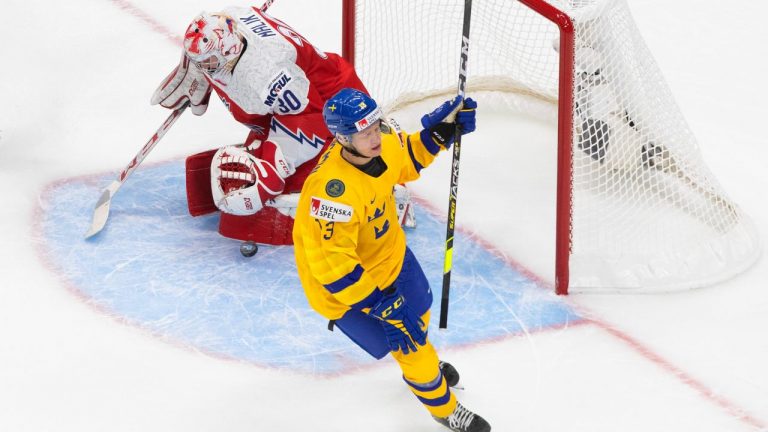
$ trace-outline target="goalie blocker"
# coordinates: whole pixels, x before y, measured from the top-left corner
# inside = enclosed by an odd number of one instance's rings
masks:
[[[234,239],[272,245],[291,245],[294,216],[299,193],[306,178],[315,166],[321,154],[309,163],[302,164],[295,170],[285,165],[280,149],[268,141],[262,145],[256,141],[256,146],[230,146],[206,151],[189,156],[186,160],[186,183],[188,211],[194,217],[221,211],[218,232],[223,236]],[[397,185],[394,192],[401,226],[415,228],[415,216],[409,191],[403,186]]]

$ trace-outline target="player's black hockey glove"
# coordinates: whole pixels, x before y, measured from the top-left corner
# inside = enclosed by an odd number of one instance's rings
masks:
[[[423,116],[421,122],[424,128],[421,133],[421,137],[422,141],[430,152],[434,154],[439,150],[434,144],[440,145],[447,149],[454,141],[457,128],[462,135],[469,133],[475,130],[476,126],[476,114],[477,102],[470,98],[463,100],[459,95],[457,97],[444,103],[432,112]]]
[[[376,303],[370,310],[370,315],[380,320],[385,331],[388,342],[392,351],[402,350],[403,354],[417,351],[417,345],[425,345],[427,337],[424,323],[416,313],[408,307],[404,298],[396,287],[392,286],[385,291],[385,296]]]

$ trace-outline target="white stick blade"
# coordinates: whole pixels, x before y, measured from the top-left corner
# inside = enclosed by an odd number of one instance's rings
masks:
[[[111,200],[111,191],[109,188],[104,190],[97,203],[94,210],[91,226],[85,235],[86,240],[101,231],[104,227],[108,218]]]
[[[298,205],[299,197],[300,193],[291,193],[287,194],[279,195],[265,202],[265,206],[277,208],[296,208]]]

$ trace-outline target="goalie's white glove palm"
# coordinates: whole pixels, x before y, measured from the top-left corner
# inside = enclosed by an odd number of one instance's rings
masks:
[[[206,112],[211,92],[211,88],[210,84],[199,68],[191,63],[184,53],[183,53],[179,64],[163,81],[153,94],[151,100],[151,105],[159,104],[166,108],[173,109],[177,109],[189,102],[192,112],[196,115],[201,115]]]
[[[274,198],[283,192],[285,184],[284,178],[289,175],[288,166],[280,149],[277,145],[269,141],[265,141],[256,149],[247,150],[239,146],[229,146],[219,149],[215,154],[211,163],[211,182],[212,194],[215,205],[222,211],[231,214],[243,216],[253,214],[262,209],[266,201]]]

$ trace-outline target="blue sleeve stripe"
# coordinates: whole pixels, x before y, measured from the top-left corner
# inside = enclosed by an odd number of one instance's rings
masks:
[[[325,284],[324,286],[331,294],[335,294],[354,284],[359,281],[362,276],[364,270],[360,264],[357,264],[351,272],[337,280],[329,284]]]
[[[366,308],[370,308],[378,302],[383,296],[383,292],[376,287],[367,297],[360,301],[349,306],[354,309],[359,310]]]
[[[423,168],[423,167],[417,160],[414,155],[410,138],[409,136],[407,139],[407,144],[409,155],[414,166],[418,174]]]
[[[437,145],[433,140],[428,129],[423,129],[420,133],[421,140],[424,146],[432,155],[436,155],[440,150],[440,146]]]
[[[431,406],[441,406],[447,404],[450,400],[451,392],[450,394],[450,390],[446,385],[446,391],[444,395],[438,398],[434,399],[430,399],[422,397],[417,395],[417,397],[424,405]]]
[[[404,381],[411,387],[416,390],[422,392],[428,392],[436,390],[442,385],[443,381],[443,376],[441,372],[436,379],[429,383],[423,384],[417,384],[412,382],[408,380],[403,377]]]

